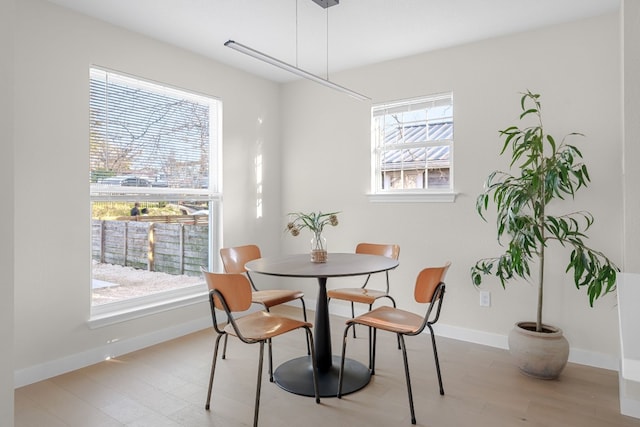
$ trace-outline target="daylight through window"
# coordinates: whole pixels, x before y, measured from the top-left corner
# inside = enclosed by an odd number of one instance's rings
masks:
[[[394,192],[426,192],[449,191],[453,189],[453,166],[452,162],[453,140],[453,98],[451,93],[379,105],[372,108],[372,131],[373,165],[372,187],[375,193]]]
[[[217,219],[220,208],[219,161],[221,103],[215,99],[183,91],[94,68],[90,70],[90,179],[92,214],[92,305],[96,306],[163,294],[203,285],[200,267],[210,267],[210,255],[217,243]]]

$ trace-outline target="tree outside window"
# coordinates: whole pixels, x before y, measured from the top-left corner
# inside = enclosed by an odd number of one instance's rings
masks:
[[[216,244],[218,232],[214,229],[221,199],[218,187],[220,118],[221,104],[218,100],[92,67],[90,71],[90,156],[89,161],[92,214],[92,302],[94,306],[173,291],[178,288],[202,285],[200,266],[209,267],[211,251]]]

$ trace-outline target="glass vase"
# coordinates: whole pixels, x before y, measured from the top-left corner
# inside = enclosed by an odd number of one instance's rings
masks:
[[[325,237],[318,233],[319,234],[314,234],[311,240],[311,261],[315,263],[322,263],[327,262],[327,242]]]

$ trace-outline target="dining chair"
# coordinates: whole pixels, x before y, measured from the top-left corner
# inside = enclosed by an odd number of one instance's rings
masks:
[[[386,286],[385,290],[367,288],[371,275],[370,273],[366,278],[364,284],[360,287],[355,287],[332,289],[327,291],[327,296],[328,300],[335,299],[349,301],[351,306],[351,318],[355,317],[354,303],[359,303],[368,304],[370,311],[374,302],[381,298],[388,298],[395,308],[397,303],[389,293],[390,286],[389,281],[389,271],[385,271],[386,279]],[[366,254],[384,256],[396,260],[399,258],[400,248],[398,244],[387,244],[359,243],[356,247],[355,253],[360,254]],[[355,326],[353,329],[353,337],[356,338]]]
[[[444,266],[425,268],[417,276],[414,291],[414,298],[416,302],[427,305],[426,314],[423,316],[393,307],[382,306],[355,318],[347,320],[343,336],[342,356],[339,377],[337,397],[341,399],[344,367],[348,330],[358,324],[373,328],[373,342],[370,348],[370,360],[371,374],[375,375],[376,338],[378,329],[396,334],[401,346],[402,351],[412,424],[416,424],[414,406],[406,348],[404,337],[419,335],[427,327],[430,333],[439,387],[440,394],[444,395],[443,387],[435,337],[432,325],[438,321],[442,307],[445,290],[444,278],[451,262],[447,262]]]
[[[212,361],[207,397],[205,408],[209,411],[220,340],[224,336],[232,335],[238,337],[243,343],[260,345],[253,427],[258,426],[258,420],[264,351],[264,345],[266,341],[269,348],[269,379],[273,382],[273,371],[271,355],[272,338],[279,336],[298,329],[305,329],[307,343],[311,343],[312,374],[313,378],[316,403],[320,403],[317,375],[317,369],[310,323],[270,313],[262,310],[248,314],[244,314],[250,307],[252,303],[252,291],[249,279],[244,274],[216,273],[204,271],[204,276],[209,289],[209,297],[213,326],[217,334]],[[221,309],[227,316],[223,321],[225,325],[221,324],[216,313]]]
[[[245,264],[250,261],[261,258],[261,251],[257,245],[250,244],[241,246],[221,248],[220,253],[225,273],[245,273],[253,289],[252,296],[252,302],[263,306],[268,313],[271,307],[299,299],[302,306],[303,321],[307,321],[306,309],[303,292],[298,290],[274,289],[264,290],[260,290],[256,287],[252,277],[245,267]],[[223,360],[226,356],[227,339],[226,336],[223,351]],[[307,343],[307,354],[310,354],[310,345]]]

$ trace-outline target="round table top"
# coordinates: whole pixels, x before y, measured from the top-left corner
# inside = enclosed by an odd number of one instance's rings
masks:
[[[375,255],[350,253],[329,253],[327,263],[315,263],[310,261],[310,254],[300,254],[260,258],[249,262],[244,266],[248,271],[270,275],[292,277],[309,277],[320,278],[354,276],[376,273],[393,269],[399,265],[398,261],[387,257]]]

